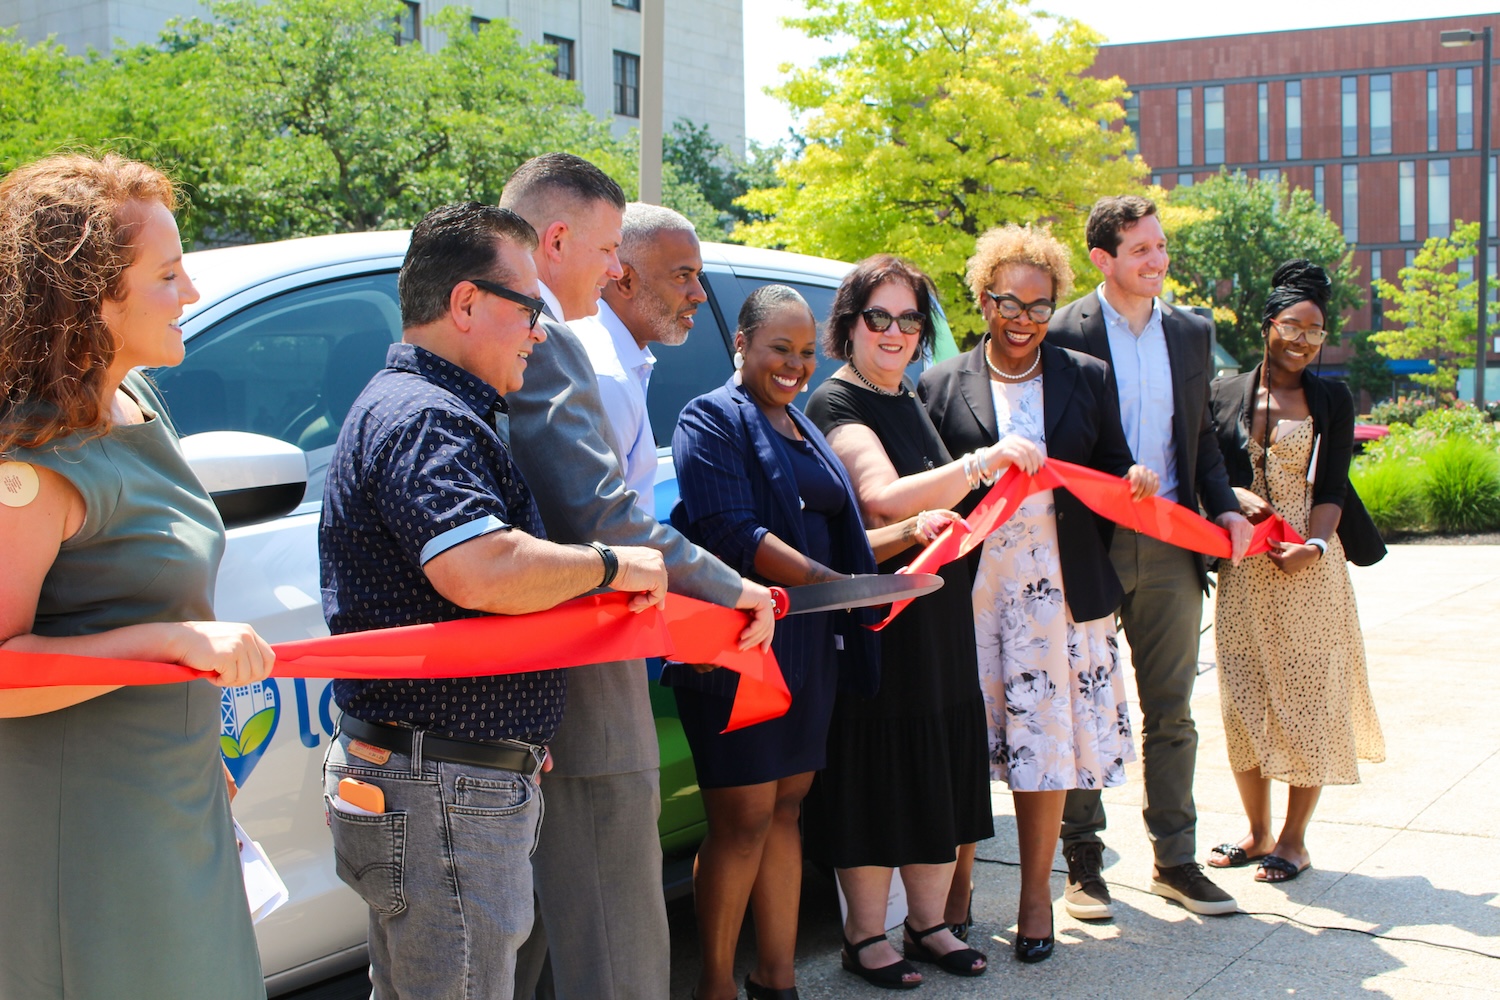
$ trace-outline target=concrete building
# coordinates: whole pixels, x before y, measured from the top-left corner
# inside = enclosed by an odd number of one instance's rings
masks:
[[[511,19],[524,41],[553,46],[558,74],[580,83],[586,108],[598,117],[612,119],[621,134],[638,123],[641,44],[641,0],[467,0],[474,17],[481,20]],[[709,126],[714,136],[741,156],[746,148],[742,0],[666,0],[664,118],[668,131],[679,117]],[[0,26],[16,26],[22,38],[34,42],[52,36],[75,52],[155,41],[170,17],[205,15],[197,0],[0,0]],[[399,30],[404,42],[434,49],[442,44],[441,34],[425,27],[431,15],[452,4],[446,0],[407,0]]]
[[[1155,182],[1168,189],[1211,176],[1223,168],[1261,177],[1278,177],[1310,191],[1344,229],[1368,296],[1366,308],[1347,318],[1346,330],[1381,329],[1381,308],[1367,293],[1373,277],[1393,281],[1428,237],[1447,235],[1456,222],[1478,220],[1480,193],[1481,44],[1445,49],[1438,41],[1442,30],[1491,26],[1500,36],[1500,14],[1103,46],[1092,73],[1123,78],[1132,90],[1126,113]],[[1489,274],[1496,275],[1495,160],[1489,167]],[[1329,347],[1324,360],[1337,366],[1350,349]],[[1500,356],[1500,343],[1491,343],[1490,371]]]

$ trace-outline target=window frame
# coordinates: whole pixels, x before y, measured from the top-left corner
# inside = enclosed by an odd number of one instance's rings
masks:
[[[1193,151],[1194,118],[1193,111],[1193,88],[1178,88],[1176,92],[1176,116],[1177,166],[1194,166]]]
[[[421,34],[422,28],[422,5],[420,0],[402,0],[403,10],[397,19],[395,34],[395,44],[399,46],[406,45],[420,45],[422,40]],[[406,33],[408,22],[411,27],[410,34]]]
[[[1359,236],[1359,213],[1358,164],[1342,164],[1341,177],[1341,215],[1340,222],[1343,236],[1347,243],[1357,244]]]
[[[1451,206],[1451,163],[1448,159],[1437,158],[1427,161],[1427,237],[1447,237],[1451,232],[1452,225]]]
[[[1225,163],[1226,122],[1225,117],[1225,88],[1221,86],[1206,86],[1203,91],[1203,161],[1205,165],[1218,165]],[[1217,127],[1212,123],[1217,116]]]
[[[1392,114],[1393,86],[1392,75],[1388,73],[1378,73],[1369,75],[1368,111],[1369,117],[1369,155],[1390,155],[1393,149]]]
[[[1358,78],[1354,76],[1342,76],[1341,81],[1341,156],[1358,156],[1358,104]]]
[[[1287,160],[1302,160],[1302,80],[1290,80],[1285,82],[1284,95],[1285,120],[1284,124],[1285,156]]]
[[[640,119],[640,56],[620,50],[614,50],[612,58],[613,80],[613,112],[617,116]],[[627,78],[633,74],[633,80]]]
[[[576,53],[575,40],[555,35],[543,33],[543,44],[550,46],[554,49],[553,67],[552,73],[556,78],[573,81],[577,79],[576,68]],[[566,55],[567,70],[566,74],[560,71],[564,54]]]

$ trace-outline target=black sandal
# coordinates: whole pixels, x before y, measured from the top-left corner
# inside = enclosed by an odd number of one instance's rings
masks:
[[[798,992],[795,986],[787,988],[774,988],[764,986],[754,981],[747,972],[744,983],[744,987],[747,1000],[800,1000]]]
[[[1220,865],[1209,863],[1208,867],[1218,869],[1245,867],[1262,859],[1267,855],[1249,855],[1244,848],[1236,844],[1226,842],[1211,849],[1210,854],[1216,854],[1226,859],[1227,863]]]
[[[974,888],[971,883],[966,916],[962,922],[949,925],[950,932],[960,941],[966,942],[974,921],[972,907]]]
[[[920,942],[924,939],[950,927],[945,922],[918,933],[908,922],[904,921],[903,926],[907,936],[904,948],[905,957],[911,961],[933,964],[953,975],[967,977],[977,977],[987,971],[987,956],[973,948],[965,948],[942,954],[936,953]],[[976,960],[983,964],[975,966]]]
[[[841,934],[843,945],[841,952],[841,961],[844,969],[853,973],[872,985],[885,989],[900,990],[914,989],[922,984],[922,979],[907,981],[905,976],[919,972],[905,957],[889,965],[876,968],[869,968],[862,965],[858,958],[860,952],[871,945],[888,939],[883,933],[854,944]]]

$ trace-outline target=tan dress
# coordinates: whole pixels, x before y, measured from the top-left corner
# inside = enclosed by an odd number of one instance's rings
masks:
[[[1336,535],[1329,538],[1327,554],[1293,577],[1285,574],[1265,555],[1250,557],[1237,568],[1223,562],[1218,575],[1215,626],[1221,705],[1231,767],[1238,772],[1258,768],[1264,777],[1303,787],[1359,783],[1357,760],[1384,761],[1384,741],[1369,688],[1355,597],[1343,549]],[[1252,490],[1265,499],[1305,537],[1314,500],[1307,476],[1314,440],[1314,425],[1309,417],[1273,440],[1264,472],[1259,441],[1248,443],[1255,474]]]

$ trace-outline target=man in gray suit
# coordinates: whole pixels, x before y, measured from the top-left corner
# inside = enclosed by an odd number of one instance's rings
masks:
[[[1197,513],[1200,506],[1231,534],[1234,562],[1240,561],[1252,532],[1229,485],[1208,409],[1208,388],[1212,370],[1212,323],[1188,311],[1175,309],[1159,299],[1170,258],[1155,204],[1139,195],[1102,198],[1091,210],[1086,232],[1090,259],[1105,277],[1097,290],[1057,311],[1048,329],[1049,342],[1107,360],[1118,389],[1123,427],[1136,461],[1152,469],[1160,479],[1159,494]],[[1145,777],[1144,818],[1156,857],[1151,890],[1201,915],[1234,913],[1236,901],[1207,878],[1195,858],[1196,813],[1192,791],[1198,738],[1189,707],[1196,673],[1206,572],[1203,557],[1122,527],[1115,527],[1110,557],[1126,593],[1120,612],[1131,655],[1144,722],[1142,748]],[[1075,919],[1108,919],[1112,902],[1101,873],[1105,816],[1099,790],[1072,790],[1066,797],[1062,836],[1069,872],[1064,906]]]
[[[550,945],[552,980],[558,1000],[660,1000],[669,993],[669,933],[662,890],[659,840],[659,756],[643,660],[591,666],[571,673],[568,707],[551,747],[556,762],[543,787],[547,819],[532,862],[540,917],[518,964],[516,997],[527,999],[539,973],[542,941]],[[747,611],[754,617],[741,636],[741,646],[769,645],[773,624],[770,592],[738,574],[638,508],[622,479],[620,458],[611,447],[596,377],[587,353],[564,321],[593,314],[603,284],[622,275],[617,257],[625,199],[618,185],[595,166],[571,154],[552,153],[527,161],[511,176],[500,202],[529,221],[541,239],[534,256],[548,313],[546,350],[533,352],[522,391],[508,395],[512,456],[531,485],[549,537],[558,542],[594,540],[648,546],[662,551],[672,591]]]

